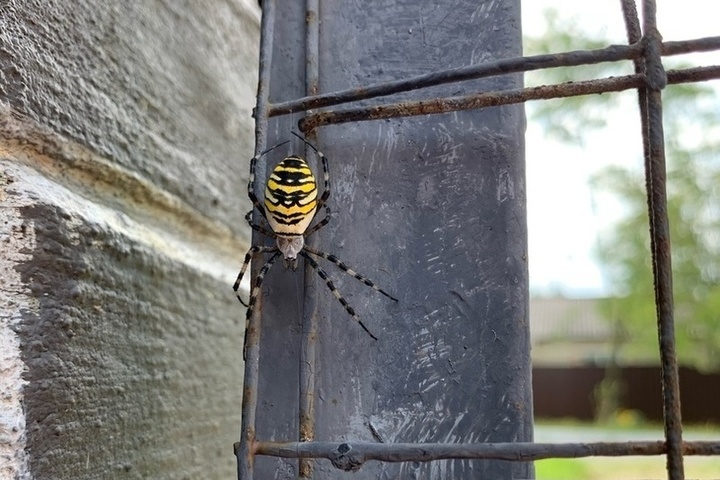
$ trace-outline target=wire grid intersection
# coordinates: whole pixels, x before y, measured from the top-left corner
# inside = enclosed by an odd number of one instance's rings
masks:
[[[505,59],[332,93],[317,95],[318,29],[318,0],[306,0],[306,41],[307,97],[271,104],[268,97],[275,0],[264,0],[262,17],[258,98],[254,116],[256,120],[256,154],[266,148],[268,118],[298,112],[308,113],[298,126],[305,135],[313,135],[316,128],[325,125],[448,112],[548,99],[637,89],[642,124],[654,279],[662,372],[663,411],[666,441],[650,442],[539,444],[535,443],[459,444],[405,444],[313,442],[312,435],[314,428],[312,391],[301,391],[301,442],[278,442],[258,441],[255,437],[255,418],[257,397],[261,303],[257,307],[249,326],[243,400],[241,440],[235,445],[239,479],[253,479],[254,456],[263,455],[301,459],[300,478],[312,476],[311,458],[327,458],[339,469],[355,471],[367,460],[394,462],[427,461],[446,459],[498,459],[514,461],[595,456],[667,455],[668,479],[684,479],[683,455],[720,455],[720,442],[683,442],[678,367],[675,346],[667,208],[661,90],[667,85],[720,79],[720,64],[665,72],[661,56],[720,50],[720,36],[664,43],[656,24],[656,0],[643,0],[642,26],[634,0],[620,0],[629,45],[612,45],[599,50],[569,52]],[[310,110],[472,79],[564,66],[574,66],[622,60],[633,60],[635,73],[631,75],[513,90],[485,92],[463,96],[374,105],[315,113]],[[312,367],[314,344],[303,346],[304,362]],[[308,335],[304,342],[314,342],[315,335]],[[313,316],[306,308],[305,317]]]

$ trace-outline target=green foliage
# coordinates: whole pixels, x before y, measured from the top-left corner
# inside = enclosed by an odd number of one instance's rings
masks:
[[[668,212],[670,227],[677,343],[680,362],[704,370],[720,370],[720,154],[717,127],[720,123],[720,106],[711,89],[704,85],[686,85],[681,88],[668,87],[664,93],[667,174]],[[606,317],[617,323],[625,330],[624,349],[630,357],[657,357],[654,298],[650,257],[648,219],[643,173],[616,166],[606,168],[595,175],[591,183],[592,187],[615,195],[622,200],[626,208],[626,215],[613,226],[599,244],[598,256],[614,281],[618,296],[607,300],[601,308]],[[709,133],[716,131],[713,135],[692,135],[696,131]]]
[[[668,211],[670,226],[677,342],[680,362],[705,370],[720,369],[720,257],[719,190],[717,186],[707,188],[703,185],[707,180],[720,186],[720,165],[701,165],[685,152],[674,152],[669,148],[668,169]],[[627,202],[628,214],[612,227],[598,249],[598,257],[610,272],[620,296],[605,300],[602,311],[607,317],[617,321],[625,330],[626,349],[631,356],[650,357],[650,353],[657,354],[657,342],[654,324],[655,312],[644,187],[637,173],[616,166],[599,172],[594,179],[594,186],[616,194]]]
[[[589,468],[581,462],[575,459],[548,459],[535,462],[536,480],[579,479],[589,478]]]
[[[617,103],[617,95],[590,95],[549,100],[533,103],[528,110],[530,120],[541,124],[548,135],[566,143],[582,144],[583,134],[592,129],[598,129],[606,126],[606,114],[608,106]],[[581,31],[575,22],[560,19],[559,13],[553,9],[545,10],[546,31],[539,37],[524,37],[525,55],[550,54],[578,50],[591,50],[605,48],[609,44],[601,39],[593,39],[588,37],[586,32]],[[529,86],[556,84],[628,74],[633,72],[627,61],[572,67],[562,67],[546,70],[527,72],[526,79]],[[582,110],[582,115],[577,114],[578,110]]]
[[[666,147],[668,210],[670,220],[677,346],[679,362],[704,370],[720,370],[720,99],[710,84],[669,85],[663,92],[664,124]],[[601,312],[614,329],[615,349],[620,360],[658,359],[658,347],[649,239],[647,204],[643,172],[622,166],[611,166],[597,173],[591,180],[591,186],[598,195],[611,195],[622,203],[624,214],[598,241],[597,255],[615,290],[615,297],[601,304]],[[582,136],[603,125],[612,108],[617,107],[617,93],[543,102],[529,109],[530,120],[540,123],[548,134],[568,143],[582,144]],[[542,38],[526,39],[527,54],[599,48],[608,44],[601,39],[592,39],[568,22],[560,22],[556,11],[547,14],[548,27]],[[602,64],[588,68],[555,69],[533,77],[542,84],[630,73],[614,64]],[[636,110],[627,115],[637,115]]]

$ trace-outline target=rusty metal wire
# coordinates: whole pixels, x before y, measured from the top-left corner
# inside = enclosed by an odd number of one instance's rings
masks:
[[[388,462],[424,462],[436,460],[459,459],[490,459],[525,462],[551,458],[577,458],[593,456],[651,456],[664,454],[667,450],[664,441],[642,441],[640,442],[586,443],[500,443],[454,444],[425,443],[421,444],[403,443],[388,444],[380,443],[294,442],[290,443],[270,442],[259,442],[256,454],[289,458],[307,457],[328,459],[338,468],[345,470],[356,470],[367,460],[376,460]],[[720,442],[686,442],[680,446],[685,455],[720,455]]]
[[[244,349],[246,353],[243,383],[242,406],[242,422],[240,440],[236,445],[235,451],[237,462],[238,479],[252,479],[255,459],[256,421],[259,375],[260,339],[261,330],[260,325],[260,319],[262,308],[262,296],[258,296],[255,310],[246,328]],[[261,24],[261,38],[257,103],[256,108],[257,114],[255,129],[255,157],[264,151],[267,143],[267,134],[269,102],[270,72],[272,57],[272,47],[274,24],[275,0],[264,0],[263,5],[263,12]],[[256,171],[259,176],[265,173],[265,162],[261,162]],[[258,240],[256,231],[254,241]]]
[[[669,480],[680,480],[684,478],[682,447],[682,430],[679,377],[675,343],[672,273],[669,222],[667,208],[665,151],[662,115],[662,101],[661,90],[667,85],[667,76],[661,60],[661,35],[657,28],[655,0],[643,0],[643,38],[645,42],[646,100],[647,109],[643,112],[647,117],[646,128],[643,132],[645,150],[647,189],[655,297],[659,338],[661,366],[664,426],[667,448],[667,467]]]
[[[664,167],[658,173],[657,156],[664,162],[664,151],[658,148],[657,142],[662,142],[662,123],[658,126],[657,121],[651,122],[651,114],[655,117],[662,114],[658,89],[652,96],[648,92],[648,88],[642,87],[637,89],[642,132],[644,157],[646,189],[648,193],[648,206],[651,235],[651,250],[653,258],[653,273],[656,280],[656,292],[662,291],[665,297],[669,292],[672,302],[672,284],[663,283],[667,277],[666,273],[671,268],[669,256],[661,255],[662,259],[658,262],[658,233],[655,229],[658,216],[661,223],[667,222],[667,213],[663,199],[659,199],[661,208],[657,208],[656,200],[650,192],[659,189],[665,190],[665,176]],[[672,317],[668,325],[666,310],[661,313],[658,305],[658,320],[661,324],[660,329],[660,352],[662,363],[663,385],[662,393],[665,423],[664,427],[668,448],[666,453],[669,479],[682,479],[684,475],[683,461],[680,446],[682,442],[679,397],[679,379],[674,349],[674,334],[671,327],[670,338],[664,329],[672,325]],[[630,0],[622,0],[621,4],[628,41],[632,43],[640,41],[642,32],[638,15],[634,2]],[[645,72],[647,58],[639,58],[634,61],[635,73]],[[655,27],[655,45],[660,40]],[[652,61],[659,62],[657,55]],[[670,339],[670,344],[662,344]],[[662,76],[659,70],[656,74]],[[669,237],[662,240],[668,241]]]
[[[270,107],[270,117],[331,106],[445,84],[506,74],[533,71],[547,68],[568,67],[643,58],[643,45],[638,41],[628,45],[612,45],[602,49],[577,51],[502,59],[477,65],[466,66],[427,74],[405,79],[380,83],[347,90],[316,95],[274,104]],[[669,56],[695,52],[702,52],[720,49],[720,36],[662,43],[662,54]]]
[[[436,99],[404,102],[391,104],[325,112],[310,115],[300,121],[299,126],[301,131],[308,132],[321,126],[334,124],[440,113],[520,103],[532,100],[550,99],[620,91],[643,87],[647,81],[642,73],[603,79],[583,81],[503,91],[498,91]],[[684,83],[696,81],[700,79],[720,79],[720,66],[693,68],[668,72],[668,83]]]
[[[315,366],[316,356],[318,313],[317,276],[310,265],[306,263],[304,277],[305,297],[303,317],[302,343],[300,348],[299,381],[299,441],[308,442],[315,440],[315,412],[316,370]],[[306,95],[316,95],[319,89],[319,0],[306,0],[305,4],[306,12],[306,25],[305,48],[306,56],[305,71]],[[308,458],[301,458],[299,464],[299,478],[311,478],[313,469],[313,461]],[[317,163],[318,158],[315,151],[306,146],[305,155],[307,161]],[[310,246],[317,248],[319,242],[317,234],[306,240]],[[317,142],[317,131],[313,131],[306,134],[306,139],[312,142]]]
[[[705,51],[720,50],[720,36],[663,43],[656,26],[656,0],[643,0],[642,28],[634,0],[620,0],[629,45],[613,45],[603,49],[504,59],[331,93],[318,94],[318,0],[307,0],[306,97],[276,104],[269,104],[269,91],[275,0],[264,0],[261,30],[260,65],[257,105],[254,114],[256,121],[256,154],[265,149],[269,117],[304,111],[309,113],[300,123],[301,130],[312,137],[319,126],[345,122],[437,113],[519,103],[527,101],[637,89],[645,154],[647,191],[662,375],[665,441],[649,442],[539,444],[531,443],[473,444],[383,444],[314,442],[314,345],[316,334],[313,302],[305,306],[304,315],[310,319],[304,328],[300,382],[300,442],[257,442],[255,435],[259,357],[261,303],[257,305],[247,331],[241,438],[235,445],[239,479],[252,480],[255,455],[301,458],[300,477],[308,478],[312,472],[311,458],[329,458],[338,469],[355,470],[368,460],[395,462],[449,459],[495,459],[527,461],[549,458],[569,458],[593,456],[667,455],[668,479],[684,479],[683,455],[720,455],[720,442],[683,442],[678,367],[675,349],[669,226],[668,222],[661,91],[666,85],[720,79],[720,65],[665,71],[661,56]],[[632,75],[504,91],[482,92],[465,96],[396,103],[314,113],[309,110],[467,80],[548,68],[574,66],[625,60],[632,60],[636,72]]]

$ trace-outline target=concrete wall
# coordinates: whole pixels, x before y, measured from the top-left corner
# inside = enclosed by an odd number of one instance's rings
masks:
[[[17,0],[3,3],[0,13],[0,354],[0,477],[51,479],[120,478],[231,478],[236,474],[232,445],[238,438],[242,365],[241,350],[244,310],[237,304],[230,287],[248,244],[248,232],[241,217],[250,208],[245,192],[248,159],[252,151],[252,109],[256,87],[259,10],[251,0],[227,0],[207,3],[152,0],[137,2],[82,0],[70,2]]]

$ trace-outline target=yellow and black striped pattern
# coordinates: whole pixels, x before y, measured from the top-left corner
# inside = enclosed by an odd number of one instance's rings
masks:
[[[311,169],[303,158],[296,156],[289,156],[279,163],[272,171],[267,181],[264,198],[264,206],[267,220],[275,234],[288,236],[303,235],[314,217],[318,206],[317,196],[318,192],[317,183]]]
[[[397,301],[394,297],[341,261],[334,255],[313,248],[305,244],[305,237],[311,235],[330,222],[330,209],[327,204],[330,194],[330,181],[328,160],[318,149],[295,132],[291,132],[316,153],[321,162],[323,171],[323,194],[318,198],[318,187],[315,177],[305,160],[295,155],[288,156],[273,169],[266,183],[264,202],[260,202],[255,193],[256,165],[260,157],[289,142],[282,142],[262,152],[251,159],[248,186],[248,196],[253,204],[253,209],[244,217],[252,229],[276,240],[276,246],[253,245],[247,252],[233,288],[241,304],[247,307],[246,319],[248,326],[261,291],[263,279],[276,260],[282,256],[286,267],[295,270],[298,256],[302,256],[309,266],[316,271],[328,288],[350,316],[373,339],[378,340],[343,297],[329,276],[313,257],[323,258],[337,266],[342,271],[390,299]],[[249,301],[245,302],[239,294],[240,285],[252,259],[262,254],[271,254],[253,281]],[[255,210],[263,213],[271,229],[267,229],[253,220]],[[311,227],[316,213],[324,207],[326,216]]]

